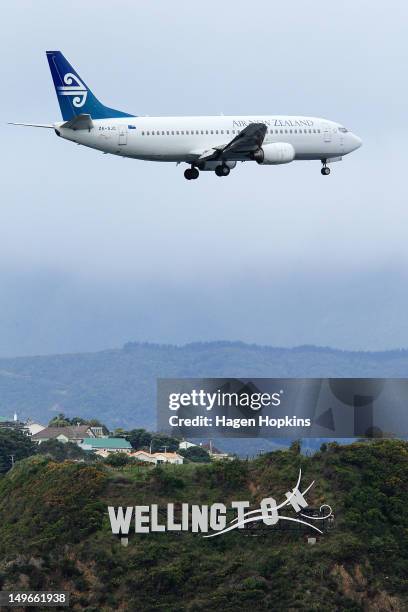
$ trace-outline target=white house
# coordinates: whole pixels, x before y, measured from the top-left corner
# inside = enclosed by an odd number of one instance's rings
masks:
[[[129,456],[137,460],[143,461],[155,464],[155,465],[164,463],[179,464],[183,464],[184,460],[182,456],[175,452],[162,452],[150,453],[146,451],[140,450],[138,451],[133,451]]]
[[[197,446],[197,445],[193,443],[186,440],[184,440],[179,443],[179,449],[181,450],[185,450],[191,447],[193,447]]]
[[[43,425],[29,420],[24,424],[24,430],[27,435],[32,436],[47,428]]]

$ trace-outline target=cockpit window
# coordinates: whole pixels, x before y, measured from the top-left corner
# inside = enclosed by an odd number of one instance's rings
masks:
[[[339,132],[346,133],[349,131],[344,127],[340,127],[338,128]]]

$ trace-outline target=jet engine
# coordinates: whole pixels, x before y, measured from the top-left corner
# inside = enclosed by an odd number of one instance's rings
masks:
[[[259,164],[269,165],[276,164],[282,164],[292,162],[295,156],[295,148],[289,143],[273,143],[267,144],[253,153],[253,159]]]

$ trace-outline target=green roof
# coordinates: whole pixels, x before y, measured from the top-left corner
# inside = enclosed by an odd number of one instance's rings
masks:
[[[96,448],[98,449],[102,448],[117,449],[132,449],[130,442],[128,440],[121,438],[83,438],[83,444],[92,446],[92,448]]]

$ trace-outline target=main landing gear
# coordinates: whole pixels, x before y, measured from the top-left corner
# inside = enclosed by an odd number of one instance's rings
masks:
[[[325,160],[322,160],[323,167],[321,169],[321,174],[325,176],[329,175],[330,173],[330,169],[331,168],[327,167],[326,162]]]
[[[230,171],[230,168],[225,164],[220,165],[216,166],[215,170],[215,174],[220,177],[224,177],[229,175]]]
[[[198,169],[193,166],[190,168],[186,169],[184,173],[184,177],[188,180],[194,180],[198,178],[199,177],[199,173]]]

